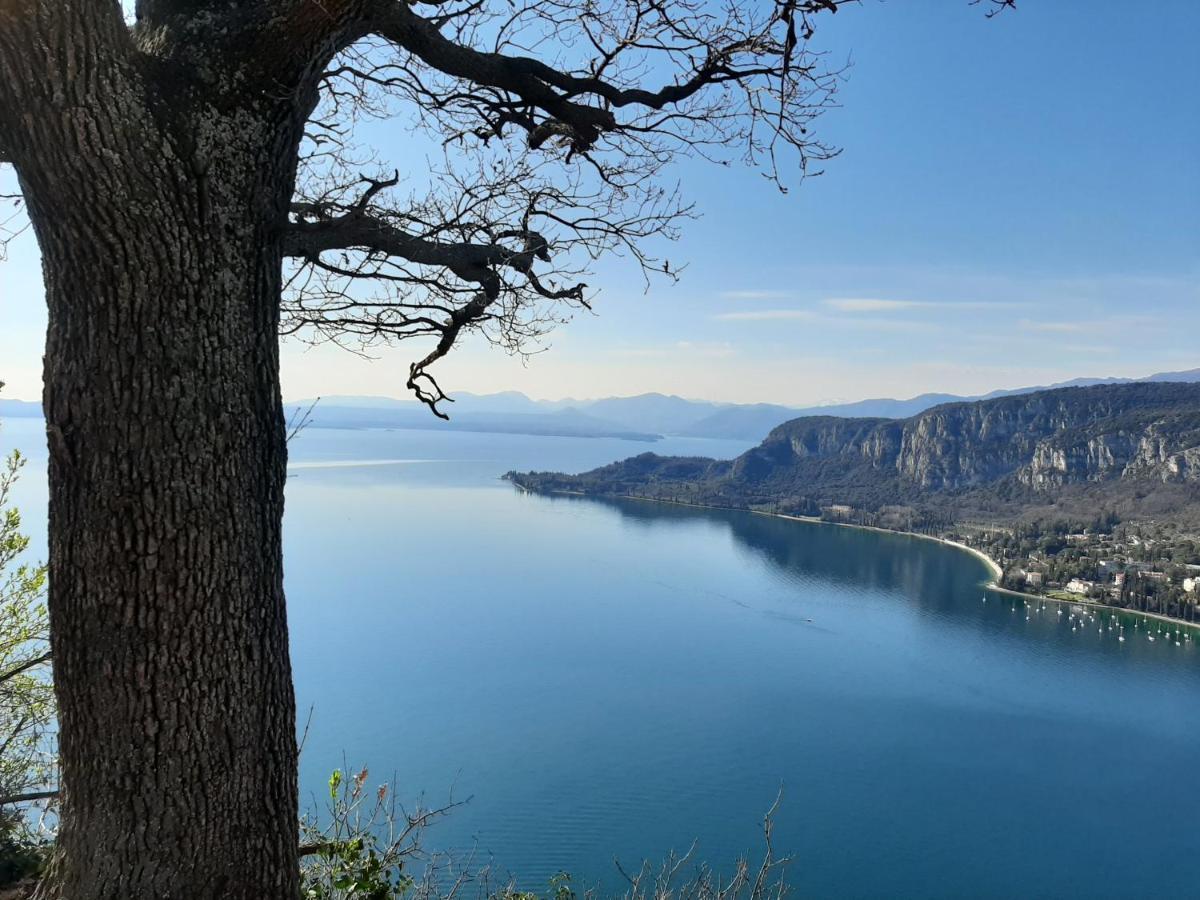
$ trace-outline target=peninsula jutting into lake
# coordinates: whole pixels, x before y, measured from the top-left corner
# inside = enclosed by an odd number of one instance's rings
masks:
[[[999,565],[1002,585],[1018,590],[1093,601],[1195,622],[1200,601],[1200,385],[1189,383],[1144,383],[1067,388],[974,402],[941,405],[906,419],[803,417],[780,425],[758,446],[729,461],[644,454],[576,475],[538,472],[508,473],[508,479],[529,490],[662,500],[706,506],[745,509],[944,536],[983,551]]]

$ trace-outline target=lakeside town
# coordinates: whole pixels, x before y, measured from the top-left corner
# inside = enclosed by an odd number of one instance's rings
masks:
[[[1123,523],[1101,518],[1086,525],[1076,522],[1033,522],[1007,526],[961,524],[947,530],[943,536],[960,542],[991,557],[1003,571],[998,585],[1007,589],[1060,600],[1086,600],[1113,607],[1169,617],[1191,623],[1200,622],[1200,536],[1173,524],[1146,521]]]
[[[1086,521],[1066,518],[1051,520],[1035,519],[1013,523],[938,520],[907,506],[885,507],[873,512],[845,504],[825,503],[813,520],[918,534],[956,543],[983,554],[1001,570],[995,583],[1005,590],[1062,601],[1088,602],[1200,625],[1200,532],[1181,523],[1144,519],[1123,521],[1109,511]],[[780,514],[778,506],[759,509],[764,512]]]

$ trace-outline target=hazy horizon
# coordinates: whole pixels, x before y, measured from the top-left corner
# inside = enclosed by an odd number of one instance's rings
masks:
[[[1086,372],[1047,382],[1024,381],[1020,383],[1002,384],[973,391],[962,391],[951,388],[932,388],[911,394],[899,393],[825,398],[809,402],[757,399],[723,400],[691,393],[649,389],[626,394],[560,395],[541,395],[517,388],[498,388],[489,390],[449,389],[450,396],[489,396],[518,393],[535,402],[548,403],[587,403],[609,399],[626,399],[650,395],[674,397],[692,402],[725,405],[771,404],[801,408],[847,404],[872,400],[911,400],[929,394],[948,394],[967,397],[983,396],[995,392],[1037,387],[1050,388],[1062,383],[1083,379],[1142,379],[1166,372],[1179,372],[1200,368],[1200,357],[1193,364],[1170,369],[1161,368],[1127,373],[1104,372]],[[310,395],[284,394],[284,404],[293,404],[322,399],[355,399],[396,401],[417,404],[416,398],[406,392],[388,393],[373,392],[359,393],[328,392]],[[12,400],[24,402],[41,402],[40,396],[16,396],[6,383],[0,390],[0,400]]]
[[[1195,365],[1172,369],[1160,369],[1127,373],[1081,373],[1050,383],[1025,382],[999,385],[967,393],[948,388],[933,388],[910,394],[881,394],[847,397],[833,397],[804,403],[759,399],[721,400],[694,394],[655,390],[646,390],[628,394],[601,394],[577,396],[559,395],[538,395],[515,388],[502,388],[484,391],[462,389],[458,391],[451,389],[450,393],[475,396],[486,396],[510,393],[519,393],[536,402],[591,402],[604,399],[637,397],[651,395],[675,397],[694,402],[706,402],[731,405],[772,404],[797,407],[828,406],[878,399],[911,400],[927,394],[949,394],[967,396],[985,395],[997,391],[1016,390],[1033,387],[1052,387],[1062,382],[1084,379],[1141,379],[1167,372],[1181,372],[1200,367],[1200,358],[1196,358]],[[308,401],[322,397],[326,398],[347,397],[418,402],[412,395],[372,393],[368,394],[333,394],[285,397],[285,403]]]

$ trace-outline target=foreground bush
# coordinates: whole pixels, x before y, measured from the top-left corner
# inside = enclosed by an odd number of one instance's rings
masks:
[[[422,840],[427,827],[460,804],[451,799],[444,807],[407,810],[397,802],[391,784],[368,788],[366,768],[347,778],[337,769],[329,780],[329,804],[320,827],[312,817],[302,821],[302,897],[307,900],[449,900],[460,897],[475,900],[573,900],[580,896],[567,873],[556,874],[542,892],[519,890],[513,879],[498,880],[488,867],[472,868],[473,858],[456,859],[446,854],[425,852]],[[728,878],[692,860],[692,852],[671,856],[656,867],[645,861],[632,873],[616,864],[626,886],[617,896],[629,900],[777,900],[787,893],[784,871],[791,858],[775,856],[772,841],[773,818],[779,798],[763,818],[764,853],[756,866],[741,858]],[[612,894],[587,887],[580,892],[586,900]]]

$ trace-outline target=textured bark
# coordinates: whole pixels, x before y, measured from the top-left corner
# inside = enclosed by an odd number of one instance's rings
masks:
[[[295,723],[282,579],[281,526],[286,447],[278,379],[277,341],[280,259],[276,229],[292,193],[298,126],[260,97],[234,105],[182,84],[167,105],[137,67],[108,51],[102,22],[82,22],[70,38],[70,65],[62,72],[6,44],[0,9],[0,75],[29,99],[0,125],[15,159],[42,252],[49,315],[44,396],[50,451],[50,617],[61,730],[62,809],[57,859],[45,893],[64,898],[295,898],[298,887]],[[46,59],[62,50],[46,42]]]
[[[276,353],[278,259],[255,220],[238,222],[225,204],[209,228],[165,198],[132,221],[120,215],[101,229],[55,223],[41,228],[49,306],[45,406],[50,437],[50,613],[62,736],[61,757],[65,798],[60,836],[62,897],[283,897],[295,895],[296,810],[294,714],[282,580],[281,526],[285,453]],[[56,218],[51,206],[39,218]]]

